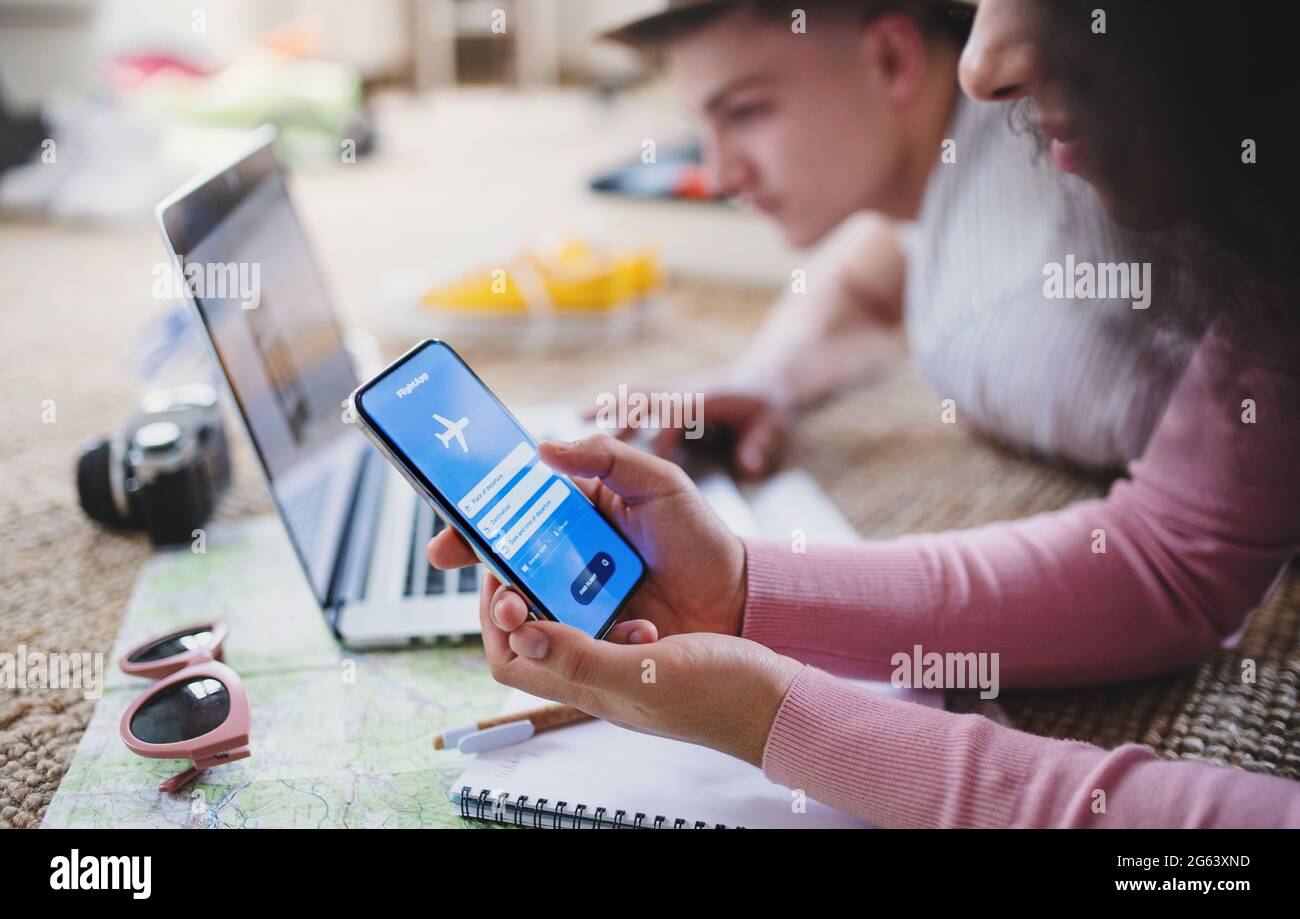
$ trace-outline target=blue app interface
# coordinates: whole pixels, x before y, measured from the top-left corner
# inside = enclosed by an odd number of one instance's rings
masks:
[[[535,443],[448,347],[436,343],[426,346],[373,386],[362,396],[364,412],[492,549],[515,583],[525,585],[558,620],[594,635],[606,623],[643,572],[641,560],[569,480],[555,474],[538,459]]]

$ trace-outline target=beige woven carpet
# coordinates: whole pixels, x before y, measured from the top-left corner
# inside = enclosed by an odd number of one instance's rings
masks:
[[[0,302],[4,402],[0,404],[0,469],[0,650],[110,651],[135,577],[150,552],[143,538],[106,533],[85,520],[76,504],[71,468],[84,438],[119,426],[136,394],[136,383],[120,362],[140,323],[154,309],[144,286],[158,243],[147,225],[113,232],[0,223],[0,274],[10,288]],[[966,526],[1058,507],[1101,492],[1105,485],[1001,451],[939,420],[938,402],[904,366],[873,389],[849,393],[803,418],[798,447],[785,461],[809,468],[866,538]],[[1088,691],[1004,695],[1001,702],[1019,727],[1111,745],[1126,741],[1147,742],[1165,755],[1192,757],[1300,778],[1300,734],[1296,702],[1300,584],[1294,571],[1254,617],[1240,648],[1208,659],[1198,670],[1146,683]],[[768,294],[693,286],[674,291],[670,314],[653,323],[629,346],[603,359],[598,348],[535,362],[467,349],[467,356],[508,402],[561,398],[592,404],[596,393],[715,361],[735,351],[759,319]],[[0,690],[0,826],[37,826],[93,710],[77,691]],[[224,519],[270,509],[244,447],[240,445],[235,488],[222,509]],[[1259,677],[1253,686],[1239,681],[1241,657],[1255,658]],[[55,424],[42,423],[42,408],[52,398],[57,409]]]

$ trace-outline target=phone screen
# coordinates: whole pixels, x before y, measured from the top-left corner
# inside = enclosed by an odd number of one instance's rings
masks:
[[[462,531],[472,531],[481,552],[526,595],[535,609],[598,638],[602,637],[642,578],[645,565],[636,552],[567,478],[554,473],[539,460],[534,440],[451,348],[439,341],[426,342],[359,390],[355,402],[362,421],[374,431],[398,460],[437,497]]]

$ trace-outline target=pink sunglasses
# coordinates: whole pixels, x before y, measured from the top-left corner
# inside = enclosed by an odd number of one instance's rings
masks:
[[[189,759],[194,766],[160,783],[160,790],[171,793],[184,787],[207,768],[250,756],[248,743],[250,708],[247,693],[240,677],[222,662],[222,644],[228,633],[228,624],[215,620],[162,634],[141,644],[125,654],[119,662],[120,670],[130,675],[162,680],[134,702],[123,715],[118,729],[127,747],[139,755],[164,759]]]

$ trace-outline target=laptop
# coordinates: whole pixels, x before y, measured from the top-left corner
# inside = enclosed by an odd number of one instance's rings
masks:
[[[430,567],[423,552],[427,543],[445,524],[344,416],[347,397],[361,382],[287,192],[284,174],[272,153],[273,127],[257,130],[248,151],[230,164],[192,181],[159,204],[157,213],[165,242],[227,384],[274,503],[311,590],[332,630],[346,646],[358,649],[432,643],[479,634],[478,589],[481,566],[446,572]],[[772,526],[765,528],[750,507],[798,508],[801,527],[829,540],[856,539],[856,535],[812,481],[800,473],[782,476],[764,486],[761,494],[743,496],[728,476],[716,469],[693,473],[703,493],[727,524],[740,534],[789,536],[780,513],[771,516]],[[539,439],[581,437],[587,428],[573,406],[517,410],[521,422]]]

